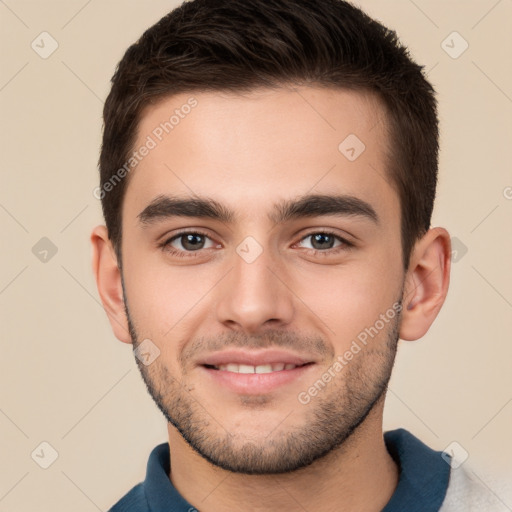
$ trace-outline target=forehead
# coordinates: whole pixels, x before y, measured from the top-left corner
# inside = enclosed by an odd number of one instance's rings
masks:
[[[313,193],[334,193],[352,195],[372,204],[386,216],[397,216],[399,207],[398,198],[388,177],[386,156],[388,141],[384,109],[376,97],[368,93],[316,87],[299,87],[295,89],[259,89],[244,93],[205,92],[183,93],[169,97],[147,107],[142,114],[133,151],[139,152],[136,168],[131,172],[123,206],[123,219],[132,219],[157,196],[164,194],[210,197],[236,211],[239,217],[253,219],[263,211],[272,208],[277,199],[286,199]]]

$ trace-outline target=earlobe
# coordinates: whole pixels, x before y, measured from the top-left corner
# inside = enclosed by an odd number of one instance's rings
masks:
[[[402,313],[402,317],[399,335],[401,339],[410,341],[418,339],[424,336],[437,316],[444,302],[448,291],[451,262],[451,245],[449,233],[443,228],[432,228],[416,243],[411,256],[409,269],[407,273],[403,301],[404,309]]]
[[[106,312],[115,336],[121,341],[127,343],[131,343],[123,296],[120,270],[117,263],[116,255],[108,236],[108,232],[106,226],[101,225],[94,228],[91,235],[92,251],[92,263],[93,271],[101,301]]]

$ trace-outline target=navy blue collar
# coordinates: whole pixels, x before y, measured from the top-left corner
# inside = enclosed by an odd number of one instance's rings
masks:
[[[405,429],[401,428],[384,433],[384,438],[387,450],[398,466],[400,471],[399,481],[394,493],[382,512],[394,512],[406,510],[410,512],[438,512],[445,497],[449,482],[450,474],[450,465],[441,457],[442,451],[434,451]]]
[[[155,447],[152,451],[149,458],[147,466],[146,478],[144,482],[144,488],[149,507],[148,511],[163,512],[189,512],[195,510],[179,493],[174,486],[169,478],[170,466],[170,453],[168,441]]]
[[[382,512],[397,512],[406,510],[410,512],[437,512],[444,499],[450,478],[450,466],[441,456],[441,451],[434,451],[406,430],[401,428],[384,433],[386,448],[398,466],[400,472],[399,481],[394,493]],[[150,454],[145,481],[132,489],[111,511],[116,512],[189,512],[194,509],[178,492],[168,477],[170,469],[169,444],[165,442],[155,447]]]

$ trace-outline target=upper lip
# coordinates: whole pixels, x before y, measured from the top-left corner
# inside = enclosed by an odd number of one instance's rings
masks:
[[[204,357],[199,360],[198,365],[204,365],[217,366],[231,363],[236,364],[241,364],[253,366],[282,363],[291,364],[298,366],[308,363],[314,362],[311,358],[293,353],[288,351],[271,349],[254,352],[239,350],[227,350],[220,352],[213,353]]]

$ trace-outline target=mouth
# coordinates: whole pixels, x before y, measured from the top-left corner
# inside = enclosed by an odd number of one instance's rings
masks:
[[[208,386],[214,389],[218,387],[239,394],[253,395],[258,394],[266,394],[302,381],[302,387],[311,381],[311,377],[305,378],[317,364],[312,357],[300,355],[280,350],[268,350],[256,352],[233,350],[214,353],[198,361],[198,366],[208,380]]]
[[[231,363],[216,365],[211,365],[205,364],[204,367],[209,369],[242,374],[264,374],[286,370],[293,370],[297,368],[315,363],[310,362],[299,365],[291,363],[283,363],[264,364],[255,366],[254,365]]]

